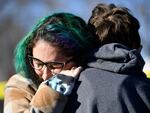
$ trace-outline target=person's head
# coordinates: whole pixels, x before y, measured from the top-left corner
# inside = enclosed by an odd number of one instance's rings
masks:
[[[81,60],[79,63],[80,56],[85,52],[91,47],[90,43],[91,43],[90,37],[86,29],[86,24],[84,20],[79,17],[72,14],[66,13],[57,13],[46,17],[45,18],[40,20],[39,22],[31,32],[25,37],[20,41],[16,48],[15,55],[15,67],[17,72],[28,78],[35,78],[35,75],[39,75],[37,77],[41,76],[40,77],[44,80],[48,78],[44,78],[45,74],[49,75],[49,78],[53,74],[59,73],[60,71],[65,69],[69,69],[73,66],[82,65]]]
[[[103,46],[102,45],[110,43],[120,43],[126,46],[131,49],[139,49],[141,44],[141,42],[138,30],[139,30],[140,26],[138,20],[131,14],[130,13],[128,9],[123,7],[118,7],[113,4],[108,4],[110,5],[104,4],[98,4],[93,10],[90,18],[88,24],[90,28],[98,39],[99,39],[99,45]]]

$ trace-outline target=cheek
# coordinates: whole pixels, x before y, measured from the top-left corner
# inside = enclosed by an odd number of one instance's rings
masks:
[[[42,72],[38,70],[34,70],[37,75],[41,78],[42,76]]]

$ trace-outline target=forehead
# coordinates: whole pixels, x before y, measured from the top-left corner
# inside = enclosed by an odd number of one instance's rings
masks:
[[[60,61],[65,58],[65,56],[61,54],[60,49],[59,49],[51,44],[52,43],[42,40],[38,40],[33,48],[33,54],[32,52],[33,56],[34,57],[41,60],[42,61],[46,62],[49,61],[57,61],[55,60]]]

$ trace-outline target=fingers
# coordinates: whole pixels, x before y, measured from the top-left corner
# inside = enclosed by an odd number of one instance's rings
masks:
[[[70,76],[75,77],[75,78],[79,76],[79,74],[82,70],[82,67],[80,66],[78,67],[73,67],[69,70],[64,70],[59,73],[61,74],[65,74],[63,75]]]
[[[81,66],[76,68],[74,67],[71,69],[73,73],[71,76],[73,77],[77,77],[82,70],[82,67]]]

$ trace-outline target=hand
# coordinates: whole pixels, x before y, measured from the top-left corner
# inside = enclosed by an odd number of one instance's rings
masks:
[[[61,74],[65,74],[63,75],[70,76],[76,78],[78,77],[80,72],[82,71],[82,67],[80,66],[78,67],[73,67],[69,70],[63,70],[59,73]]]

